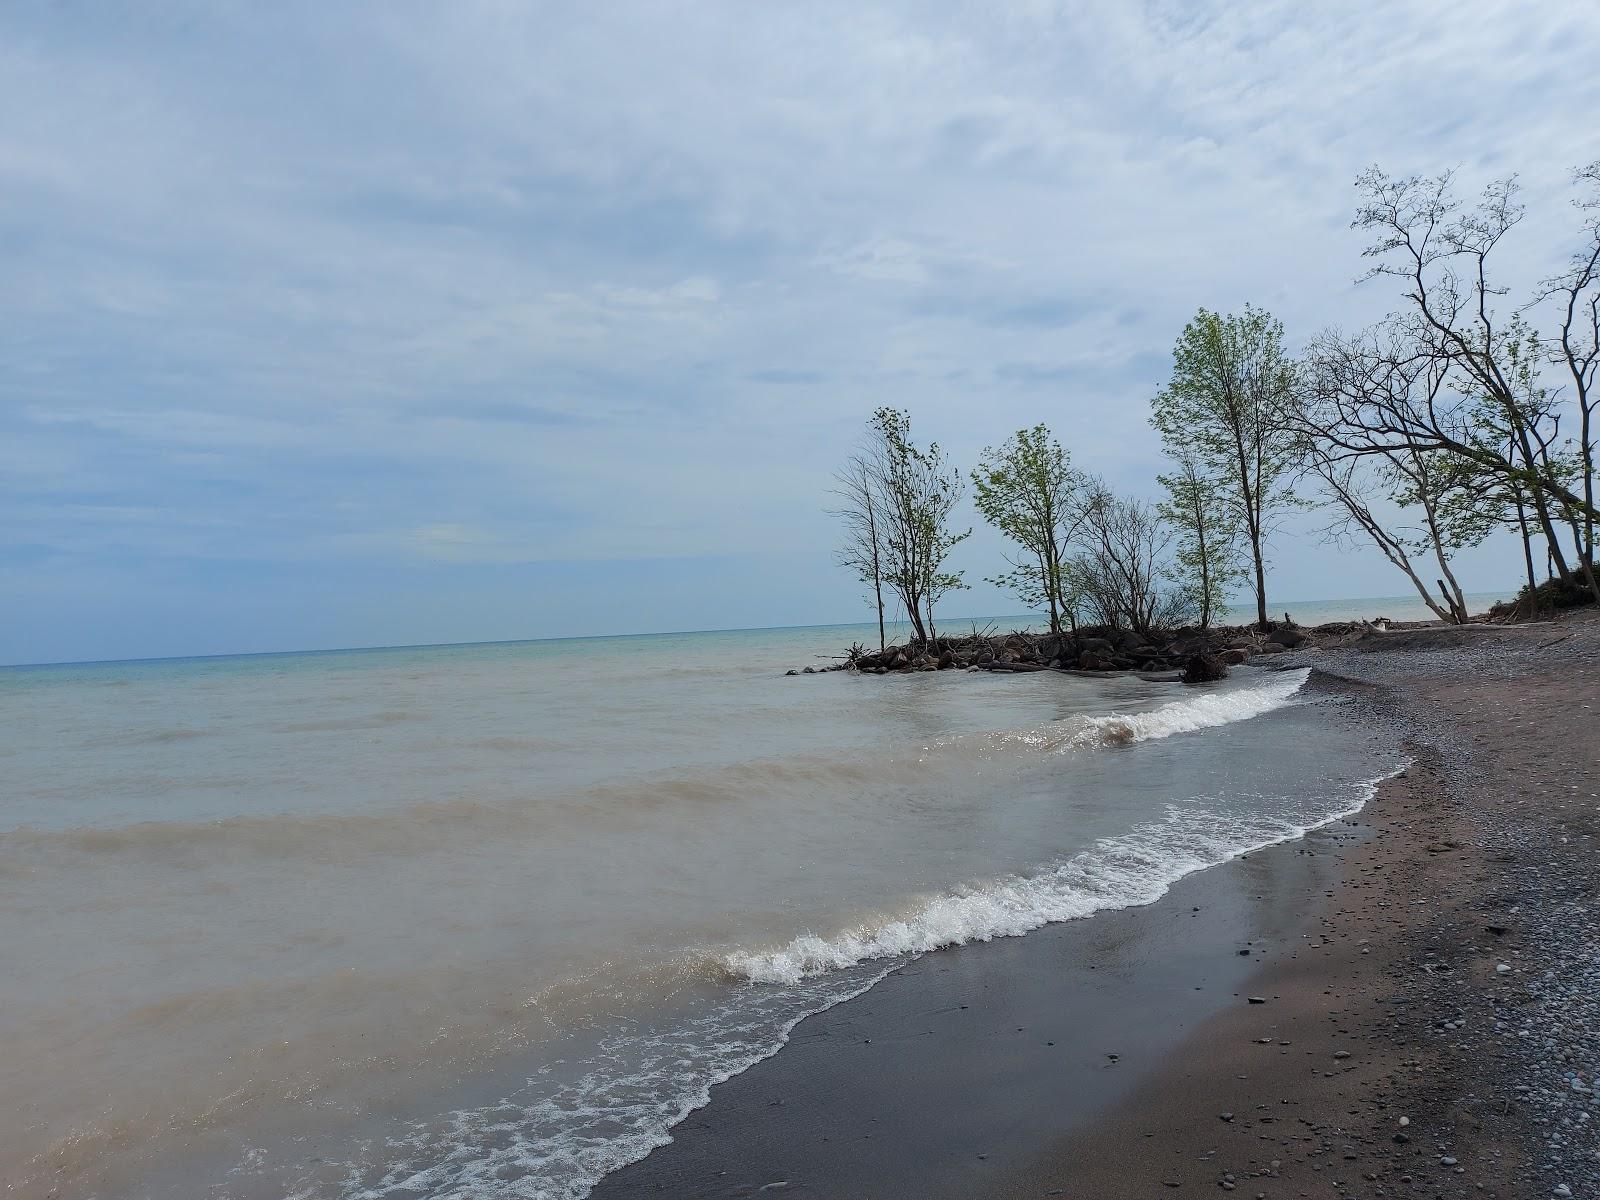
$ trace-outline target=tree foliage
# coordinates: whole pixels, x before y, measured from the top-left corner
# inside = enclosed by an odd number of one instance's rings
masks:
[[[949,551],[970,535],[970,528],[957,533],[949,526],[952,511],[963,495],[963,479],[936,442],[922,449],[912,439],[909,413],[884,406],[875,411],[870,421],[876,489],[882,516],[882,576],[900,598],[918,641],[927,643],[935,636],[934,617],[936,603],[949,591],[965,587],[961,572],[947,569]]]
[[[1051,632],[1060,632],[1062,616],[1072,619],[1073,609],[1067,602],[1066,566],[1070,545],[1083,524],[1085,481],[1071,466],[1070,456],[1042,424],[1017,432],[998,448],[986,448],[972,477],[975,505],[983,518],[1017,548],[1006,557],[1010,570],[986,580],[1013,592],[1026,606],[1048,610]]]
[[[1296,369],[1284,348],[1282,324],[1266,312],[1247,305],[1242,314],[1222,315],[1202,308],[1183,330],[1174,348],[1172,379],[1153,401],[1152,422],[1174,459],[1191,458],[1199,475],[1214,485],[1214,494],[1241,531],[1250,559],[1259,623],[1266,625],[1265,548],[1277,515],[1296,501],[1288,485],[1292,464],[1293,439],[1283,420],[1296,386]]]
[[[1222,482],[1203,472],[1194,454],[1181,452],[1174,471],[1157,477],[1168,494],[1157,511],[1177,532],[1174,577],[1191,592],[1198,607],[1200,627],[1208,628],[1216,614],[1225,608],[1230,591],[1248,578],[1239,547],[1241,529],[1235,509],[1224,503]]]

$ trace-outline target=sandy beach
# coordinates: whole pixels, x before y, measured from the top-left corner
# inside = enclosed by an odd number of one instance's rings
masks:
[[[1412,759],[1355,817],[1184,879],[1156,904],[923,956],[861,997],[803,1022],[780,1053],[715,1089],[710,1104],[680,1125],[671,1144],[603,1181],[595,1197],[797,1194],[824,1196],[1146,1197],[1216,1189],[1256,1197],[1593,1195],[1600,1182],[1600,1137],[1593,1128],[1600,1049],[1599,933],[1592,907],[1600,781],[1600,622],[1583,617],[1522,627],[1411,630],[1370,636],[1349,647],[1285,655],[1285,663],[1317,666],[1324,686],[1353,689],[1358,719],[1386,724]]]

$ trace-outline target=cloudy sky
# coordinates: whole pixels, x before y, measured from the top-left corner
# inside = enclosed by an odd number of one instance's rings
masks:
[[[1517,171],[1532,209],[1507,258],[1534,276],[1565,253],[1569,169],[1598,155],[1600,9],[1591,4],[885,3],[227,3],[123,5],[17,0],[0,16],[0,661],[38,661],[839,621],[863,615],[858,586],[831,564],[830,475],[876,404],[902,405],[963,464],[1019,426],[1047,421],[1083,465],[1145,492],[1161,462],[1145,416],[1179,328],[1196,307],[1269,306],[1298,343],[1328,324],[1360,325],[1393,302],[1382,284],[1361,285],[1351,178],[1374,161],[1398,173],[1456,167],[1470,184]],[[1375,555],[1340,555],[1291,529],[1274,550],[1278,598],[1397,594],[1404,585]],[[1497,588],[1518,569],[1502,544],[1467,558],[1468,587]],[[958,561],[975,581],[1000,565],[998,540],[980,529]],[[951,613],[1010,612],[1016,605],[980,583]]]

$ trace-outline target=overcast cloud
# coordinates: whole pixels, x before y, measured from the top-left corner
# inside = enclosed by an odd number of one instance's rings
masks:
[[[0,661],[34,661],[837,621],[864,616],[858,586],[831,565],[830,475],[876,404],[902,405],[963,464],[1019,426],[1047,421],[1083,466],[1144,492],[1161,464],[1145,415],[1178,331],[1196,307],[1268,306],[1299,344],[1326,324],[1361,325],[1394,301],[1381,283],[1358,286],[1360,237],[1349,229],[1354,174],[1374,161],[1397,173],[1457,167],[1470,185],[1517,171],[1532,210],[1507,256],[1530,279],[1566,254],[1569,169],[1598,155],[1600,7],[1590,4],[857,4],[219,3],[109,6],[20,2],[0,10],[0,353]],[[1374,555],[1338,556],[1308,536],[1280,537],[1273,592],[1284,599],[1400,593],[1404,582]],[[1468,557],[1465,583],[1479,589],[1513,581],[1518,565],[1502,544]],[[974,583],[1000,565],[998,539],[979,530],[959,559]],[[949,602],[951,613],[1010,612],[1016,604],[983,584]]]

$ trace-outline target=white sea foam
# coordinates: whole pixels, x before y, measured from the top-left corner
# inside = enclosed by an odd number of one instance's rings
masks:
[[[803,935],[776,950],[728,955],[724,963],[731,975],[756,983],[790,985],[820,974],[875,960],[913,955],[945,947],[1024,934],[1045,925],[1088,916],[1099,911],[1153,903],[1186,875],[1271,845],[1301,837],[1309,831],[1358,813],[1389,774],[1360,783],[1333,811],[1302,823],[1265,817],[1222,817],[1208,810],[1172,805],[1165,820],[1144,825],[1122,836],[1103,839],[1090,848],[1044,871],[933,899],[906,916],[824,937]]]
[[[419,1128],[409,1137],[389,1139],[376,1171],[354,1166],[341,1189],[344,1200],[396,1200],[424,1195],[441,1200],[582,1200],[603,1177],[672,1141],[672,1128],[710,1101],[711,1089],[780,1050],[799,1021],[871,989],[889,970],[866,968],[755,996],[743,992],[676,1027],[641,1037],[632,1031],[606,1039],[580,1076],[531,1102],[513,1096],[496,1105],[453,1112],[444,1131]]]
[[[1148,712],[1084,718],[1084,727],[1070,739],[1070,744],[1077,747],[1130,744],[1219,726],[1259,716],[1285,704],[1298,692],[1310,674],[1309,669],[1283,672],[1251,687],[1200,692]]]

